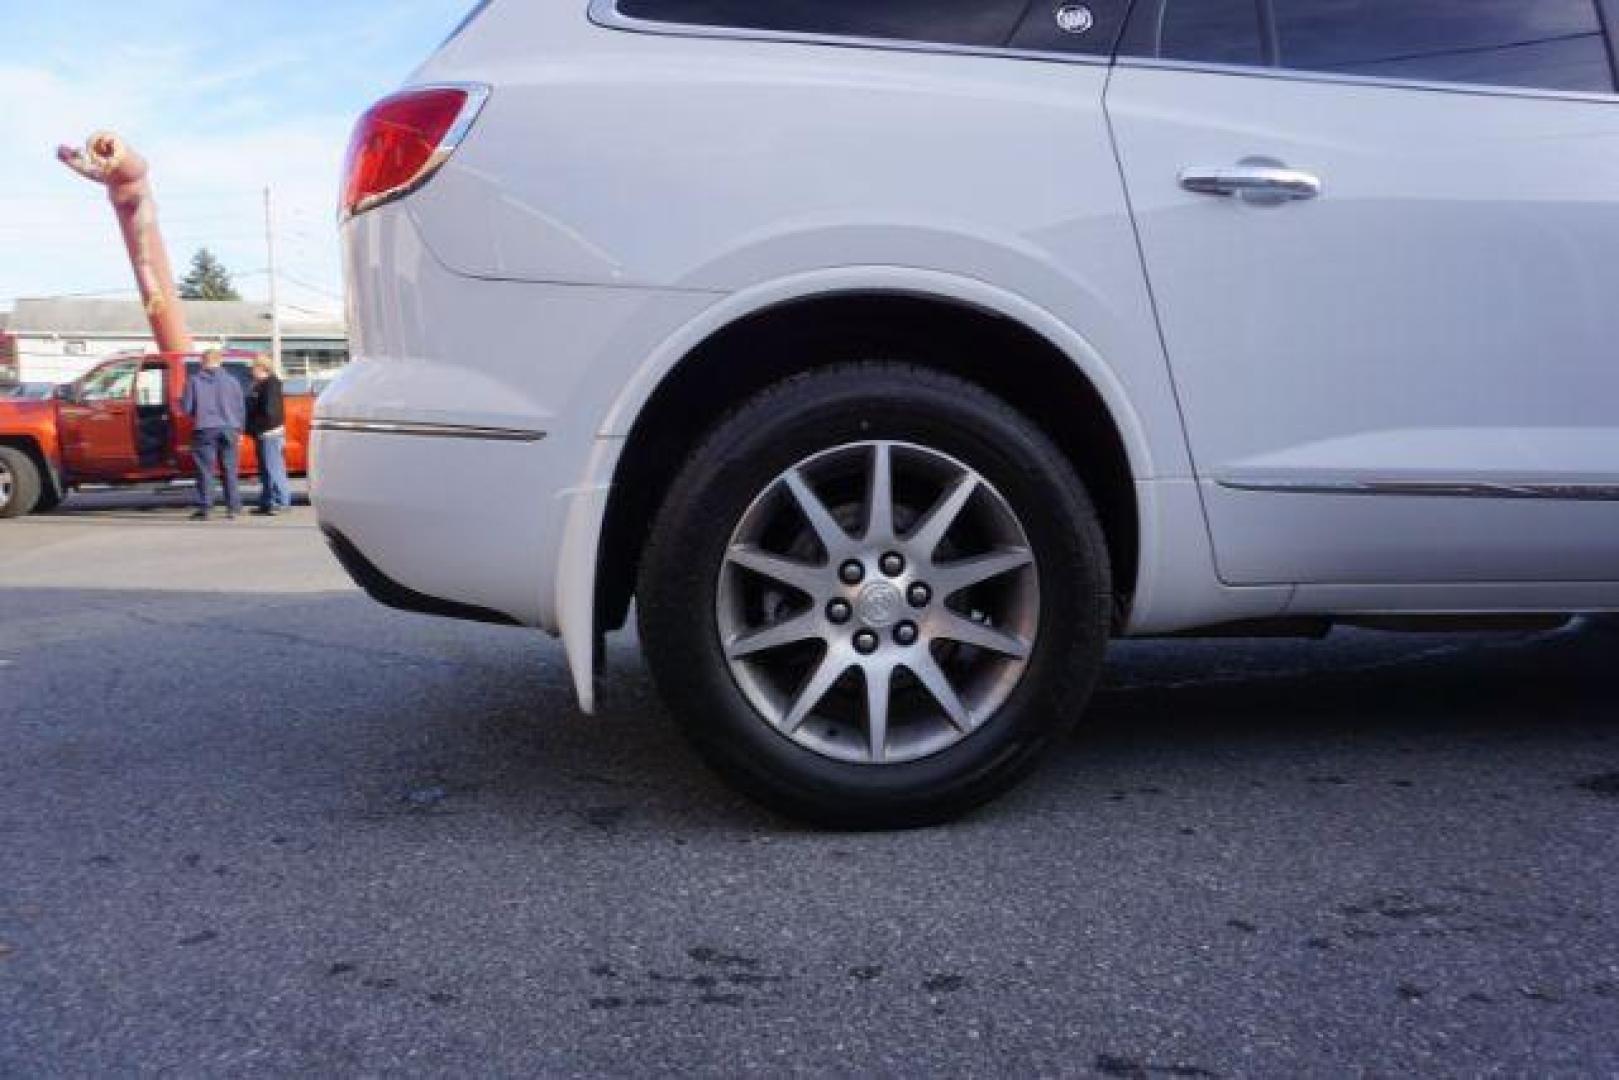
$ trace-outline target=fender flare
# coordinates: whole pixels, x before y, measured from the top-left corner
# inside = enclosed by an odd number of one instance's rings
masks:
[[[593,714],[597,701],[598,654],[595,603],[599,549],[614,477],[633,426],[660,385],[683,361],[712,336],[744,318],[797,301],[846,294],[890,294],[944,301],[972,307],[1018,322],[1062,352],[1093,385],[1111,415],[1123,443],[1133,477],[1155,477],[1155,464],[1142,422],[1113,370],[1084,336],[1041,306],[981,280],[929,270],[896,266],[863,266],[818,270],[767,281],[724,296],[664,340],[639,367],[603,417],[584,473],[574,487],[563,493],[565,521],[556,578],[557,628],[566,652],[581,710]],[[1143,515],[1140,523],[1144,544],[1155,524]]]

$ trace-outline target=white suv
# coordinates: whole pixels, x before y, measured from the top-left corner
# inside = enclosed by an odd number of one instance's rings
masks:
[[[896,825],[938,820],[1003,791],[1082,710],[1111,636],[1310,632],[1353,620],[1398,628],[1619,610],[1619,110],[1614,73],[1619,0],[778,0],[501,0],[481,6],[402,91],[360,121],[347,169],[343,230],[355,361],[320,400],[314,494],[323,527],[351,572],[384,603],[559,633],[589,711],[602,634],[624,624],[633,598],[654,676],[696,745],[727,778],[785,812],[833,825]]]

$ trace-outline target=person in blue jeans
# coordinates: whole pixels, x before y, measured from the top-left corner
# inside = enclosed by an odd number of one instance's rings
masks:
[[[192,451],[197,483],[197,508],[191,516],[196,521],[210,518],[214,502],[214,471],[218,467],[224,486],[227,517],[234,518],[241,508],[238,474],[239,444],[245,421],[245,396],[237,378],[224,370],[222,354],[216,348],[203,353],[199,370],[187,379],[182,398],[182,410],[193,422]]]
[[[269,516],[290,508],[291,500],[285,461],[285,417],[283,385],[268,357],[258,356],[252,367],[253,382],[246,395],[246,412],[247,432],[254,439],[260,483],[260,496],[255,514]]]

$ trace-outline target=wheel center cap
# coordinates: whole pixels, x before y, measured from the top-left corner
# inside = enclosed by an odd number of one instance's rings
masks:
[[[903,610],[903,598],[898,588],[885,581],[871,582],[862,589],[856,602],[856,612],[862,623],[871,628],[878,629],[889,627],[899,620]]]

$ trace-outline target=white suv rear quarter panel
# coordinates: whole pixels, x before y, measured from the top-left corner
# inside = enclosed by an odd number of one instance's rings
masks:
[[[408,203],[428,245],[455,272],[491,279],[570,282],[733,293],[815,271],[849,267],[907,268],[970,278],[1039,306],[1075,331],[1123,390],[1141,429],[1128,433],[1148,455],[1135,463],[1141,479],[1186,479],[1191,473],[1102,107],[1105,65],[651,35],[588,26],[578,52],[534,58],[508,46],[522,29],[475,34],[480,54],[448,53],[421,75],[436,80],[479,78],[497,85],[482,121],[440,177]],[[515,24],[532,16],[510,3],[494,12]]]
[[[404,206],[391,204],[345,224],[345,254],[353,361],[322,395],[317,409],[321,418],[468,425],[545,433],[537,443],[316,431],[313,488],[323,522],[339,529],[388,576],[426,595],[492,609],[531,625],[557,629],[555,566],[573,500],[591,489],[596,423],[637,364],[659,341],[715,300],[705,294],[473,280],[447,271],[420,242]]]

